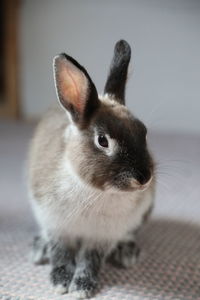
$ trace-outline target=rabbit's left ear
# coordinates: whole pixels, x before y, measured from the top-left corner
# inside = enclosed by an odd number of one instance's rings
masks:
[[[71,115],[74,122],[80,127],[84,127],[89,121],[92,115],[97,108],[99,104],[98,95],[95,86],[87,72],[78,62],[71,57],[65,54],[61,54],[54,58],[54,74],[56,87],[59,100],[61,104]]]

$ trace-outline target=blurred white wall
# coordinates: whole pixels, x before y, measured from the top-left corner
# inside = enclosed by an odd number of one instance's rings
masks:
[[[112,55],[115,42],[122,38],[127,40],[132,46],[132,61],[127,92],[127,104],[135,114],[144,120],[150,127],[163,130],[200,132],[200,0],[194,0],[113,0],[103,0],[99,1],[89,0],[70,0],[42,0],[23,0],[21,4],[21,16],[20,33],[21,47],[20,51],[21,67],[21,81],[23,113],[26,118],[34,118],[40,116],[56,98],[54,88],[52,70],[52,59],[56,54],[64,51],[73,56],[86,67],[97,86],[99,93],[103,90],[106,76]]]

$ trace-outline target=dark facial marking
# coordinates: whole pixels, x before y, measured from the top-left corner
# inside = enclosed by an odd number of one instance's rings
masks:
[[[93,178],[94,182],[101,185],[107,181],[113,185],[120,189],[129,190],[130,179],[134,179],[138,180],[140,184],[145,184],[150,179],[153,168],[152,160],[147,149],[146,140],[146,128],[142,122],[135,118],[129,113],[127,113],[127,118],[120,118],[107,106],[102,105],[95,117],[92,126],[96,127],[98,132],[102,134],[107,134],[118,142],[119,148],[117,152],[114,156],[108,157],[105,153],[101,153],[101,150],[96,150],[94,145],[93,150],[96,154],[97,158],[101,156],[101,165],[99,164],[98,175],[96,171]],[[91,146],[94,144],[92,134],[91,135]],[[98,158],[96,162],[98,164]]]

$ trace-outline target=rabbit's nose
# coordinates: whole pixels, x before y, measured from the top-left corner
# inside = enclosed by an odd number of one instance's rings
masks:
[[[151,182],[153,178],[153,176],[151,176],[149,180],[144,184],[141,185],[140,190],[142,190],[142,191],[147,189],[150,185]]]
[[[143,185],[148,184],[148,183],[151,179],[152,175],[150,170],[146,170],[141,173],[138,172],[136,176],[137,181],[138,179],[139,184]]]
[[[147,189],[149,186],[151,182],[153,177],[151,176],[149,180],[143,184],[141,184],[138,180],[134,179],[131,179],[130,182],[131,187],[135,189],[143,191]]]

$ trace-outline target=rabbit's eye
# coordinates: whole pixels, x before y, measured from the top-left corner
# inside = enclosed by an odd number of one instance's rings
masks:
[[[108,156],[111,156],[115,154],[117,150],[118,146],[116,140],[110,137],[109,134],[105,134],[100,132],[97,132],[97,130],[95,130],[94,135],[94,143],[96,146],[98,148]]]
[[[108,142],[107,138],[103,135],[99,135],[98,137],[98,141],[99,145],[105,148],[108,148]]]

